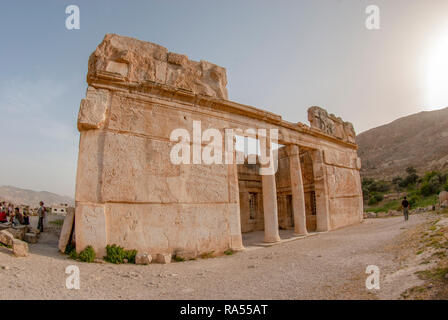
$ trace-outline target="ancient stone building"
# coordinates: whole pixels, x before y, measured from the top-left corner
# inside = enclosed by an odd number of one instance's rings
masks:
[[[311,126],[285,121],[278,115],[228,100],[225,69],[205,61],[196,62],[183,55],[170,52],[162,46],[108,33],[89,60],[87,97],[81,101],[78,122],[80,140],[76,190],[76,245],[78,251],[91,244],[101,256],[107,244],[115,244],[149,254],[191,252],[195,255],[212,252],[219,253],[229,248],[243,250],[242,233],[257,230],[264,230],[266,242],[279,241],[279,228],[293,228],[298,235],[313,231],[327,231],[360,222],[362,218],[362,197],[359,171],[360,165],[353,126],[317,107],[310,108],[308,114]],[[200,121],[202,129],[215,128],[223,133],[230,129],[278,129],[278,169],[275,174],[259,175],[260,164],[212,163],[174,164],[170,155],[176,143],[170,138],[173,130],[181,128],[194,132],[195,121]],[[197,143],[194,139],[186,141],[192,149],[203,147],[204,142]],[[238,158],[236,151],[230,157]]]
[[[62,215],[66,215],[67,213],[68,208],[69,208],[68,204],[60,203],[58,204],[53,204],[51,207],[51,212],[54,214]]]

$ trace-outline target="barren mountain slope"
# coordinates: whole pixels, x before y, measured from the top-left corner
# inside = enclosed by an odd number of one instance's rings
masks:
[[[419,173],[433,169],[444,169],[448,168],[448,108],[444,109],[426,112],[427,111],[400,118],[390,123],[364,132],[358,135],[356,139],[359,146],[358,154],[362,160],[362,168],[361,172],[362,176],[366,176],[380,178],[390,178],[399,175],[404,175],[405,168],[412,165],[417,169]]]
[[[44,191],[37,192],[37,191],[23,189],[11,186],[0,186],[0,200],[3,201],[11,202],[17,205],[28,205],[37,207],[39,205],[39,201],[43,200],[48,207],[54,204],[65,203],[70,205],[74,205],[74,199],[69,197],[56,194]]]

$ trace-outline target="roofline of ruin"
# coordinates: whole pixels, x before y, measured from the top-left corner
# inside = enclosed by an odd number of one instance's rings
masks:
[[[325,133],[300,122],[294,123],[285,120],[279,115],[251,106],[242,104],[232,101],[194,93],[188,90],[177,88],[172,86],[151,81],[141,82],[129,82],[125,77],[118,73],[98,70],[88,76],[87,82],[90,86],[107,89],[124,91],[133,94],[151,95],[194,105],[204,106],[217,111],[226,111],[230,113],[242,115],[251,118],[263,121],[273,125],[297,132],[313,136],[356,150],[359,148],[356,144],[346,141]],[[280,131],[279,142],[282,143],[281,135]]]

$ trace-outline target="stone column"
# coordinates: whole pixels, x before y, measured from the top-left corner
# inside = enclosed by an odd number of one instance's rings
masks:
[[[316,150],[311,153],[312,157],[313,165],[314,181],[316,200],[316,231],[321,232],[330,230],[329,198],[327,184],[327,177],[326,170],[323,157],[323,150]]]
[[[262,175],[263,202],[264,220],[265,242],[271,243],[280,241],[278,225],[278,216],[277,201],[276,190],[275,175]]]
[[[296,145],[288,145],[287,149],[289,160],[290,170],[290,174],[292,197],[292,205],[294,221],[294,233],[297,235],[307,235],[306,220],[305,199],[301,167],[299,153],[299,147]]]
[[[244,250],[242,239],[241,219],[240,212],[240,205],[237,167],[235,150],[234,148],[236,139],[233,134],[223,134],[225,143],[224,145],[229,147],[225,151],[227,167],[228,167],[228,181],[229,203],[229,215],[230,243],[230,247],[232,250],[239,251]]]
[[[281,240],[279,234],[278,218],[277,197],[275,177],[275,170],[266,170],[262,175],[262,186],[263,202],[264,220],[265,242],[270,243],[277,242]],[[271,155],[270,144],[268,142],[269,146],[261,145],[262,143],[260,139],[260,144],[262,149],[266,146],[265,153],[270,155],[270,160],[273,161],[273,157]],[[270,167],[268,165],[263,167]],[[272,174],[265,174],[269,172]],[[261,170],[260,173],[263,173]]]

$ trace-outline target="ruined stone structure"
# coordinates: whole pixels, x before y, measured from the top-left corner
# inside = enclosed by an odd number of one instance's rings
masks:
[[[53,204],[51,207],[51,212],[54,214],[62,215],[66,215],[68,210],[69,206],[68,204],[61,203],[59,204]]]
[[[91,244],[101,256],[107,244],[115,244],[147,254],[175,254],[179,251],[190,252],[192,256],[211,252],[220,253],[230,248],[236,250],[243,250],[242,233],[264,229],[266,242],[279,241],[279,228],[294,228],[295,233],[302,234],[313,231],[326,231],[361,222],[363,209],[360,176],[360,165],[353,126],[317,107],[309,108],[310,126],[285,121],[278,115],[227,100],[226,69],[205,61],[196,62],[183,55],[172,53],[162,46],[109,33],[90,58],[87,78],[88,86],[86,98],[82,100],[78,120],[80,139],[76,192],[75,231],[77,252]],[[223,132],[227,129],[279,129],[278,171],[275,175],[258,175],[258,164],[173,164],[170,160],[170,152],[175,142],[170,141],[170,133],[180,127],[192,132],[193,121],[201,121],[202,129],[215,128]]]

